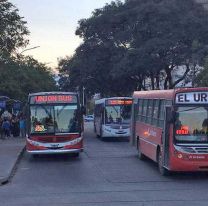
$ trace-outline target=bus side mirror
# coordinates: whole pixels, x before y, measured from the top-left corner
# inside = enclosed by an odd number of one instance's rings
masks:
[[[81,111],[82,115],[86,115],[86,107],[85,106],[81,106]]]

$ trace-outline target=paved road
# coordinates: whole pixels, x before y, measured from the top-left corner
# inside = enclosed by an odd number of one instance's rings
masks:
[[[26,154],[23,157],[12,180],[9,184],[0,187],[0,206],[35,206],[39,205],[62,206],[152,206],[203,206],[208,206],[208,177],[204,174],[179,174],[168,177],[161,177],[157,170],[157,166],[151,161],[147,161],[143,162],[138,160],[136,151],[126,141],[109,141],[103,142],[96,138],[92,131],[92,124],[87,122],[85,136],[85,151],[79,158],[75,158],[64,155],[60,156],[46,156],[34,159]]]

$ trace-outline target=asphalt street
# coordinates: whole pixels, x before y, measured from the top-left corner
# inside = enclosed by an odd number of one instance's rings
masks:
[[[19,164],[11,181],[7,184],[0,187],[0,206],[35,206],[39,205],[50,206],[112,206],[160,206],[208,206],[208,175],[204,173],[181,173],[175,174],[168,177],[162,177],[157,170],[157,165],[149,160],[142,161],[138,159],[136,149],[129,145],[128,141],[111,139],[107,141],[102,141],[95,137],[93,132],[92,123],[86,123],[85,128],[85,150],[78,158],[67,155],[47,155],[36,158],[32,158],[26,152],[23,156]]]

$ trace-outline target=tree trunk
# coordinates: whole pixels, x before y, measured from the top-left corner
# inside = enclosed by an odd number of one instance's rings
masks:
[[[152,90],[155,90],[155,85],[154,78],[154,74],[152,73],[150,74],[151,84]]]
[[[173,88],[172,79],[171,71],[173,70],[174,66],[172,65],[169,69],[169,66],[166,66],[165,70],[166,74],[166,77],[164,85],[164,89],[172,89]]]
[[[160,77],[158,73],[157,72],[156,79],[156,88],[159,89],[160,89]]]

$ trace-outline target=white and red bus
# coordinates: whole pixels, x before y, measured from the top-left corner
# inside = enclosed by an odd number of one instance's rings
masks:
[[[34,93],[29,95],[28,100],[28,133],[26,141],[26,149],[28,153],[35,154],[65,153],[74,153],[77,157],[83,149],[83,117],[78,96],[77,93],[65,92],[42,92],[40,93]]]
[[[133,110],[131,129],[131,141],[136,143],[140,159],[143,159],[145,156],[153,160],[158,163],[159,169],[162,175],[166,175],[170,171],[208,171],[208,88],[179,88],[181,89],[169,90],[145,91],[135,91],[133,95],[134,102],[132,112]]]
[[[112,98],[108,98],[100,99],[95,101],[94,118],[94,130],[98,137],[99,136],[102,140],[102,138],[111,137],[129,137],[130,135],[130,129],[131,109],[133,101],[132,98],[128,97],[110,97]]]

